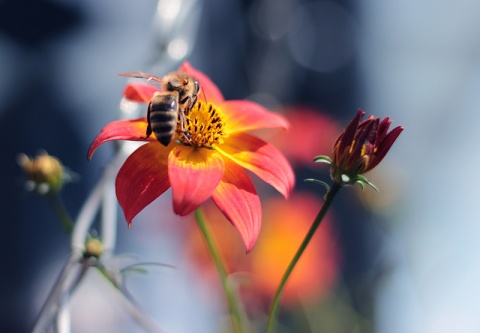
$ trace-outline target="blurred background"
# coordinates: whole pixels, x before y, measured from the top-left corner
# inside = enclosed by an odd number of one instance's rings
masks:
[[[296,192],[287,203],[270,189],[258,184],[264,208],[264,225],[258,246],[245,258],[241,245],[229,240],[223,248],[232,272],[246,279],[244,297],[251,317],[261,327],[271,297],[269,283],[278,278],[275,273],[312,220],[324,189],[302,181],[305,177],[328,179],[327,170],[310,162],[316,154],[329,154],[334,140],[359,107],[379,117],[389,116],[406,128],[383,163],[367,177],[381,190],[348,188],[341,192],[308,255],[286,294],[279,320],[279,332],[478,332],[480,328],[480,245],[480,216],[475,191],[478,187],[477,164],[480,158],[474,126],[479,123],[480,87],[480,2],[472,0],[418,1],[390,1],[256,0],[248,1],[192,0],[85,1],[49,0],[0,0],[0,162],[2,223],[0,274],[0,332],[28,332],[69,253],[70,244],[47,201],[24,190],[22,172],[15,160],[19,152],[34,156],[41,148],[55,156],[79,176],[77,181],[67,185],[60,195],[74,218],[114,154],[114,144],[102,146],[90,163],[86,158],[87,148],[104,125],[120,117],[119,106],[126,79],[115,74],[136,69],[162,76],[186,60],[217,83],[226,99],[251,99],[286,115],[292,123],[292,131],[271,137],[293,163],[297,178]],[[117,254],[135,253],[144,260],[176,265],[177,269],[155,269],[148,274],[128,276],[130,291],[165,332],[220,332],[228,326],[221,292],[195,236],[196,226],[190,219],[173,216],[170,198],[165,194],[137,216],[130,230],[119,213]],[[92,273],[73,296],[71,313],[74,332],[141,332],[100,277]],[[210,214],[220,242],[237,237],[227,223]],[[274,215],[281,206],[292,214]]]

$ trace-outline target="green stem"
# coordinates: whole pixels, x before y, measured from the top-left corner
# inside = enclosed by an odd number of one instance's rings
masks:
[[[239,301],[234,287],[230,282],[223,262],[217,246],[201,212],[199,208],[195,210],[195,216],[199,227],[202,233],[217,270],[226,298],[234,331],[234,332],[239,333],[246,332],[244,325],[244,316],[241,310]]]
[[[62,226],[69,236],[70,235],[71,235],[73,230],[74,224],[61,199],[58,193],[49,193],[48,198],[55,212],[55,213],[60,221]]]
[[[334,183],[330,190],[327,194],[323,205],[312,224],[308,232],[286,270],[281,280],[274,297],[271,306],[268,320],[266,330],[267,333],[273,333],[280,302],[280,298],[287,281],[293,270],[316,231],[326,214],[336,194],[341,187],[339,183]]]
[[[98,263],[94,265],[94,266],[109,283],[111,283],[111,285],[117,289],[120,289],[120,286],[115,278],[112,276],[110,274],[105,268],[104,266]]]
[[[160,333],[164,332],[153,319],[144,312],[141,308],[128,293],[128,291],[124,289],[119,285],[114,276],[111,275],[104,266],[96,260],[90,262],[86,262],[86,264],[95,267],[101,274],[119,293],[121,297],[122,304],[133,319],[148,332],[155,333]]]

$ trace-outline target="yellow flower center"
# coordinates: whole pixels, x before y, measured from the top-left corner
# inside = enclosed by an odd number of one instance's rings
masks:
[[[211,104],[200,101],[198,101],[192,108],[189,113],[185,118],[184,130],[182,129],[180,119],[177,125],[177,133],[181,142],[196,147],[210,148],[215,144],[221,144],[224,142],[224,138],[228,136],[226,129],[225,117],[222,111]]]

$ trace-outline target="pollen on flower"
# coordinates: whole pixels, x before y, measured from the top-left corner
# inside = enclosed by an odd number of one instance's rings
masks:
[[[215,144],[221,144],[224,142],[224,138],[228,136],[227,131],[227,127],[225,122],[225,118],[221,110],[216,108],[214,105],[200,101],[199,100],[186,116],[185,127],[185,132],[189,134],[189,139],[186,137],[184,132],[181,127],[180,120],[177,126],[177,133],[179,136],[180,141],[192,146],[208,148]]]

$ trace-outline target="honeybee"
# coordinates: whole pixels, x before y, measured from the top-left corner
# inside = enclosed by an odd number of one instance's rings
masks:
[[[146,132],[146,139],[154,132],[159,142],[166,146],[169,144],[176,130],[178,118],[180,119],[181,129],[184,133],[185,137],[189,140],[189,136],[185,129],[186,116],[197,101],[200,88],[198,81],[188,74],[181,72],[172,72],[162,77],[138,71],[118,74],[121,76],[133,78],[142,78],[160,87],[163,91],[155,93],[148,106],[147,113],[147,118],[148,124]]]

